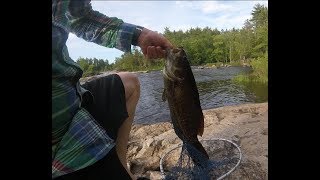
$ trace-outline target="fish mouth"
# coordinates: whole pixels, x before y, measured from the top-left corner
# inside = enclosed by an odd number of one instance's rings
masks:
[[[182,69],[177,67],[173,64],[172,59],[175,59],[175,55],[174,54],[180,51],[180,50],[176,48],[172,49],[173,48],[167,48],[166,51],[167,60],[166,61],[166,65],[164,66],[163,73],[164,77],[170,80],[171,81],[182,81],[183,79],[184,78],[180,78],[175,75],[174,72],[179,71],[183,70]]]
[[[167,70],[167,69],[165,66],[163,70],[163,76],[164,74],[165,78],[169,79],[171,81],[182,81],[183,79],[178,77],[174,75],[173,71]],[[180,70],[180,68],[174,68],[174,70]]]

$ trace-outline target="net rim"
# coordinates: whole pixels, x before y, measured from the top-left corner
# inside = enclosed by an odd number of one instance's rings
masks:
[[[237,144],[230,140],[222,138],[213,138],[209,139],[201,139],[200,142],[203,141],[216,141],[214,140],[226,141],[232,144],[233,145],[238,149],[239,153],[239,159],[236,165],[230,170],[229,171],[218,178],[216,179],[219,180],[220,180],[224,178],[233,172],[239,165],[242,159],[242,153],[240,148]],[[183,143],[178,143],[180,144],[176,145],[165,153],[161,158],[160,161],[160,170],[162,177],[162,179],[165,179],[165,173],[163,169],[163,159],[165,159],[168,154],[174,150],[180,147],[182,147]]]

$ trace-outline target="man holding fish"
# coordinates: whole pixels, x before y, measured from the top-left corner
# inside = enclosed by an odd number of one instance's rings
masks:
[[[139,46],[144,54],[148,59],[165,58],[173,46],[164,36],[146,28],[128,23],[115,17],[110,17],[93,10],[89,0],[52,0],[52,178],[59,180],[70,180],[75,179],[79,180],[112,179],[136,179],[127,168],[126,154],[128,138],[140,93],[140,84],[136,75],[126,72],[122,72],[95,79],[82,85],[79,81],[83,72],[79,66],[69,56],[66,44],[69,33],[73,33],[79,37],[91,42],[110,48],[116,48],[124,52],[131,52],[131,45]],[[194,99],[196,114],[198,124],[196,128],[197,132],[191,135],[203,133],[203,121],[201,108]],[[180,77],[173,72],[169,72],[165,77],[169,77],[173,80]],[[174,94],[169,92],[170,88],[166,88],[166,97],[170,97]],[[199,146],[193,135],[192,142]],[[185,126],[175,126],[175,128],[182,128]]]

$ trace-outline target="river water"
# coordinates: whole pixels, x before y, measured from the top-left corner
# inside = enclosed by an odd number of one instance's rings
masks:
[[[193,73],[196,81],[200,97],[201,106],[203,110],[208,109],[231,105],[235,105],[247,103],[253,103],[266,102],[268,99],[268,89],[266,84],[250,84],[242,85],[234,83],[231,79],[235,76],[241,73],[248,73],[251,69],[248,67],[220,67],[222,68],[210,69],[204,69],[192,68]],[[135,124],[150,124],[160,122],[170,121],[170,115],[168,105],[168,103],[162,101],[163,83],[162,71],[153,71],[148,73],[137,73],[141,86],[141,90],[140,99],[137,106],[134,121]]]

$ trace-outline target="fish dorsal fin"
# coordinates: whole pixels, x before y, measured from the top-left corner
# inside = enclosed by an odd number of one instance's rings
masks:
[[[186,58],[185,61],[186,59],[186,65],[185,70],[186,68],[187,79],[189,82],[191,86],[191,88],[193,91],[192,96],[193,94],[193,98],[195,105],[196,105],[200,108],[201,108],[200,104],[199,95],[197,87],[194,76],[193,75],[189,62]]]

